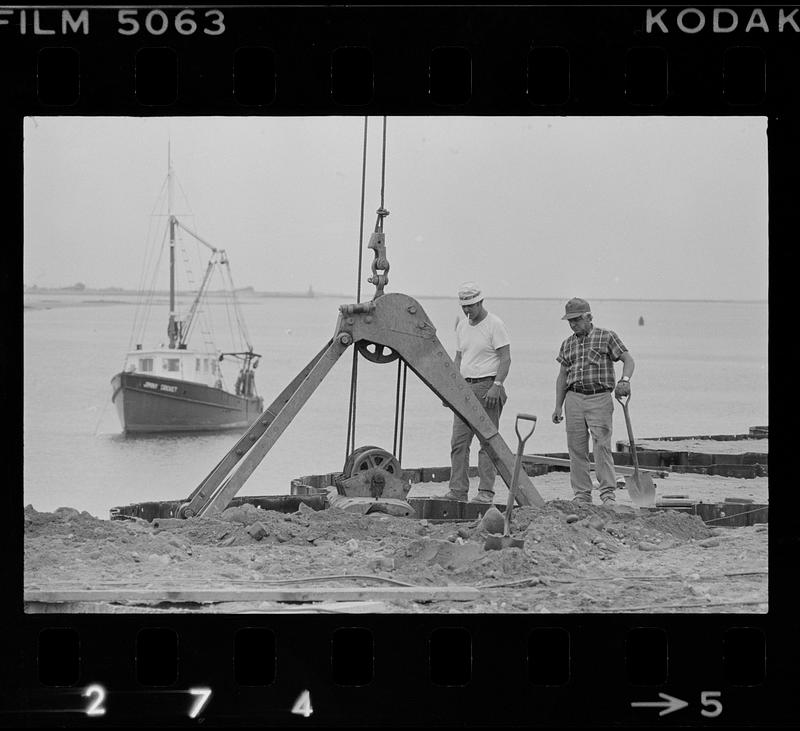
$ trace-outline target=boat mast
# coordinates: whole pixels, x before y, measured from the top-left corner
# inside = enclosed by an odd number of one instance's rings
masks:
[[[169,236],[170,286],[169,319],[167,331],[169,339],[169,349],[175,349],[178,338],[178,327],[175,315],[175,230],[176,218],[172,212],[173,194],[173,174],[171,162],[171,141],[168,141],[168,206]]]

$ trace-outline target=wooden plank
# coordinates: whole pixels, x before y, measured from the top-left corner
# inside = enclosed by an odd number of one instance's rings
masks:
[[[127,605],[113,604],[106,602],[65,602],[53,603],[33,601],[34,602],[24,602],[24,614],[127,614],[158,613],[174,613],[174,611],[160,609],[153,607],[146,607],[139,605]]]
[[[380,601],[355,601],[351,602],[325,602],[310,604],[302,604],[290,607],[284,606],[274,608],[274,613],[385,613],[389,611],[389,607],[386,602]]]
[[[570,466],[570,460],[540,455],[523,455],[522,459],[523,463],[539,464],[568,467]],[[625,475],[634,475],[634,469],[630,467],[619,465],[615,465],[615,473]],[[638,472],[653,476],[662,477],[667,477],[667,472],[660,470],[649,470],[640,468]],[[590,469],[594,469],[594,464],[590,460]]]
[[[317,601],[409,600],[414,601],[469,601],[479,598],[481,592],[474,587],[462,586],[443,586],[439,587],[353,587],[222,589],[193,589],[189,590],[171,589],[31,589],[24,592],[24,602],[81,602],[202,603],[232,601],[312,602]]]
[[[393,611],[390,604],[382,601],[357,601],[353,602],[331,602],[292,604],[275,604],[247,602],[223,602],[216,604],[205,605],[201,608],[182,609],[180,613],[199,613],[257,614],[276,613],[284,614],[297,613],[327,614],[332,613],[386,613]],[[139,605],[124,605],[105,602],[62,602],[58,603],[36,602],[26,602],[24,608],[25,614],[176,614],[176,609]]]

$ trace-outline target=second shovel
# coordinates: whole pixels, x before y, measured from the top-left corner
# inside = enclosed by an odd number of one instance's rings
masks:
[[[639,469],[637,452],[632,429],[628,408],[628,404],[630,400],[630,394],[625,398],[616,397],[617,401],[621,404],[624,412],[629,441],[629,447],[632,458],[634,471],[634,481],[635,485],[630,485],[626,482],[629,494],[634,504],[638,507],[655,507],[655,486],[649,475],[640,473]]]

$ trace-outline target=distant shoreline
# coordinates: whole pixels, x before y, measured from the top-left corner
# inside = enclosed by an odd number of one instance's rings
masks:
[[[131,304],[127,301],[117,300],[100,300],[74,301],[66,301],[62,299],[50,299],[35,303],[29,302],[23,302],[23,310],[41,310],[54,309],[62,307],[76,307],[87,306],[110,305],[116,305]]]
[[[70,288],[25,288],[22,293],[26,297],[77,297],[82,296],[137,297],[141,294],[135,291],[112,288],[108,289],[89,289],[77,290]],[[249,289],[237,292],[237,296],[248,299],[277,298],[310,299],[335,298],[344,301],[353,301],[353,294],[315,292],[310,295],[306,292],[261,292]],[[684,303],[760,304],[768,304],[768,299],[743,299],[739,300],[723,299],[605,298],[591,296],[586,298],[591,301],[606,302],[661,302]],[[564,297],[532,297],[491,295],[486,298],[492,301],[566,301]],[[450,295],[413,294],[409,295],[419,300],[451,300],[455,298]],[[94,300],[81,303],[70,302],[69,305],[84,304],[130,304],[127,300],[110,300]],[[208,292],[210,298],[226,296],[227,292]],[[195,292],[177,292],[179,297],[193,297]],[[26,304],[25,309],[43,309],[39,304]],[[58,298],[48,303],[53,306],[66,303]],[[169,292],[155,292],[156,297],[169,297]]]

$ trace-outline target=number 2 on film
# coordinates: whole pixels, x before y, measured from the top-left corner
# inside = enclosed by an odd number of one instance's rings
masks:
[[[86,687],[81,695],[89,699],[85,712],[87,716],[100,716],[105,715],[106,711],[104,704],[106,696],[106,690],[101,684],[93,684]]]

